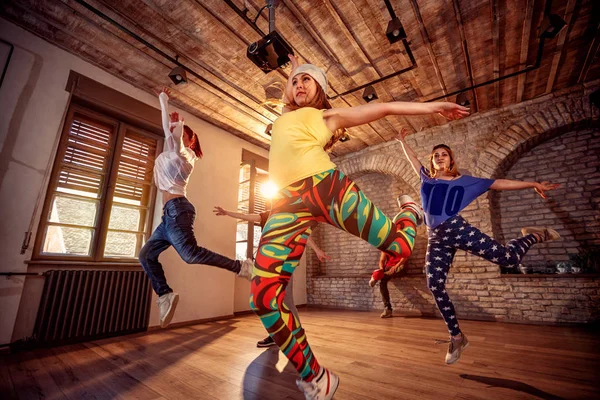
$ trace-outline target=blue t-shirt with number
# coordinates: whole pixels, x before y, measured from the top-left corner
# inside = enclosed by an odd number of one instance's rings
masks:
[[[421,183],[421,193],[422,205],[425,215],[425,222],[428,227],[433,229],[448,219],[456,215],[471,203],[476,198],[487,191],[493,183],[493,179],[478,178],[467,175],[463,175],[453,180],[445,180],[430,178],[428,170],[422,167],[420,171]]]

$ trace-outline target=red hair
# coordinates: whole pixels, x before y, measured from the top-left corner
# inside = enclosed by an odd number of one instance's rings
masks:
[[[198,158],[202,158],[203,154],[198,137],[193,130],[186,125],[184,125],[183,129],[185,133],[190,141],[189,147],[194,153]]]

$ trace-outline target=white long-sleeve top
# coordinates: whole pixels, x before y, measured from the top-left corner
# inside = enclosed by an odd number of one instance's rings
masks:
[[[170,122],[168,111],[168,96],[162,91],[159,96],[162,118],[162,123],[166,139],[163,151],[156,159],[154,169],[154,177],[155,183],[159,190],[168,192],[173,194],[186,195],[186,187],[189,181],[189,178],[194,168],[194,164],[197,158],[192,150],[183,145],[182,137],[184,124],[182,120],[175,122]]]

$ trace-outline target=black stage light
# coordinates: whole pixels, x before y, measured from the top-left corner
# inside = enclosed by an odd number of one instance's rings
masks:
[[[555,14],[546,14],[540,26],[540,33],[541,31],[540,37],[551,38],[555,38],[567,23],[559,16]]]
[[[276,31],[272,31],[257,42],[250,44],[247,50],[247,57],[265,73],[268,73],[288,63],[289,61],[289,54],[294,54],[293,51],[289,45]]]
[[[183,67],[179,66],[177,66],[169,73],[169,77],[173,82],[175,84],[187,83],[187,79],[186,72]]]
[[[372,101],[378,99],[378,97],[373,86],[367,86],[364,91],[362,96],[363,98],[367,103]]]
[[[394,43],[401,40],[406,39],[406,34],[404,29],[398,17],[396,17],[389,21],[386,31],[386,35],[390,44]]]

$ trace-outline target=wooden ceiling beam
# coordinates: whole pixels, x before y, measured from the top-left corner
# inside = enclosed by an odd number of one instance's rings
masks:
[[[498,0],[490,0],[490,7],[492,12],[491,16],[492,28],[492,36],[493,66],[493,79],[498,79],[500,76],[500,48],[499,37],[500,33],[498,10]],[[494,107],[498,107],[501,105],[500,100],[500,82],[496,81],[494,84]]]
[[[448,93],[447,89],[444,82],[437,60],[435,53],[434,54],[432,43],[426,28],[420,12],[419,6],[416,0],[410,0],[410,3],[413,9],[414,14],[419,26],[422,38],[425,44],[431,60],[440,87],[444,95]]]
[[[596,27],[596,33],[591,43],[585,59],[583,67],[577,80],[578,84],[585,82],[586,77],[589,70],[594,61],[598,54],[598,50],[600,46],[600,22]]]
[[[529,40],[531,33],[531,27],[532,23],[534,6],[535,0],[528,0],[525,9],[525,15],[522,32],[521,41],[521,48],[519,69],[523,69],[527,67],[527,62],[529,46]],[[522,101],[524,93],[527,74],[522,74],[518,76],[516,100],[517,104]]]
[[[198,46],[202,53],[208,53],[206,46],[198,42],[197,37],[193,36],[189,30],[182,28],[181,22],[173,19],[159,7],[154,5],[147,5],[148,10],[152,10],[156,15],[147,16],[153,19],[158,15],[166,22],[165,26],[171,26],[176,31],[178,36],[172,36],[175,40],[168,44],[160,36],[146,29],[127,15],[119,7],[102,4],[113,13],[115,18],[119,19],[118,23],[124,26],[127,22],[126,28],[138,35],[148,37],[154,46],[160,47],[161,51],[177,54],[182,59],[188,60],[188,62],[180,61],[189,68],[189,62],[194,64],[202,69],[202,77],[216,85],[222,92],[220,97],[232,97],[245,108],[251,109],[253,113],[262,116],[262,122],[266,124],[272,123],[280,114],[274,110],[262,106],[262,100],[257,97],[258,93],[253,93],[241,87],[234,73],[232,79],[228,79],[198,57],[188,55],[188,49],[184,48],[185,44],[195,50]],[[242,40],[243,45],[239,47],[245,48],[245,44]],[[228,92],[233,88],[233,94]],[[86,0],[90,3],[95,0]],[[160,26],[160,21],[155,22]],[[140,12],[145,11],[140,8]],[[265,110],[268,115],[264,115]]]
[[[571,22],[575,6],[580,2],[576,0],[568,0],[565,10],[564,19],[567,24],[558,35],[557,42],[557,50],[552,60],[551,67],[546,87],[546,94],[550,93],[553,89],[560,62],[564,54],[564,44],[572,28]]]
[[[469,86],[474,86],[473,74],[470,56],[469,55],[467,42],[463,24],[462,19],[461,13],[459,5],[458,0],[453,0],[453,4],[456,18],[458,24],[461,40],[464,58],[467,69],[468,74]],[[477,112],[479,108],[478,99],[477,95],[476,90],[471,90],[473,98],[473,112]]]

